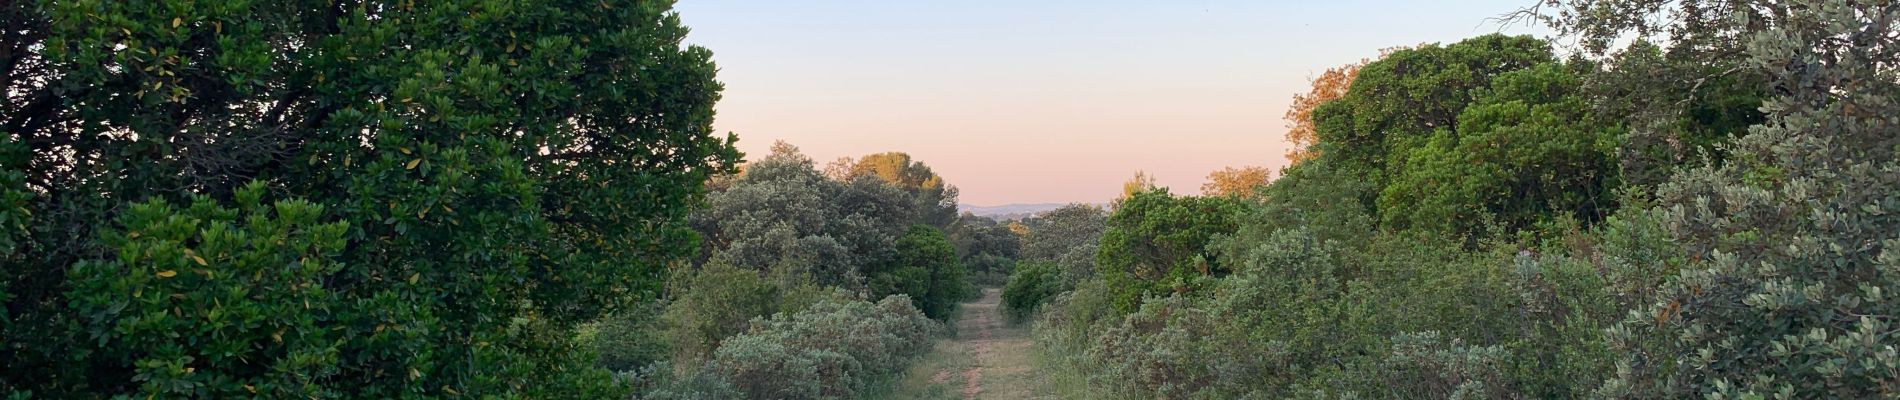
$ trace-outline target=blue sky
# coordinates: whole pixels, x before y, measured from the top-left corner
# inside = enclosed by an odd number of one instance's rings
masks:
[[[688,0],[675,5],[691,32],[688,42],[712,49],[726,88],[715,127],[737,133],[748,155],[762,155],[775,140],[791,142],[819,161],[885,151],[905,151],[928,164],[961,190],[965,204],[1108,201],[1137,169],[1147,171],[1178,193],[1196,194],[1207,173],[1225,166],[1258,165],[1277,168],[1285,164],[1284,113],[1292,95],[1307,89],[1307,79],[1328,68],[1376,55],[1381,48],[1451,41],[1489,33],[1540,34],[1545,31],[1520,25],[1502,26],[1486,19],[1529,4],[1533,0],[1284,2],[1278,1],[807,1],[803,2]]]

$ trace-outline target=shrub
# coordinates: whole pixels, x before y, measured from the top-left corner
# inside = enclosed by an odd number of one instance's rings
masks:
[[[1237,227],[1236,219],[1242,208],[1243,200],[1224,197],[1175,197],[1164,189],[1140,192],[1120,202],[1108,220],[1096,258],[1096,265],[1102,278],[1116,297],[1116,309],[1123,313],[1133,312],[1144,296],[1187,290],[1189,282],[1200,276],[1223,276],[1232,270],[1205,247],[1217,235],[1232,233]]]
[[[724,383],[694,383],[702,387],[729,387],[746,398],[813,399],[854,398],[899,373],[917,357],[928,351],[942,326],[921,314],[904,295],[895,295],[874,303],[835,297],[821,301],[802,311],[777,315],[757,321],[749,332],[726,339],[696,378]]]
[[[1013,320],[1021,321],[1033,313],[1052,297],[1067,289],[1061,286],[1063,277],[1055,262],[1045,261],[1021,261],[1016,264],[1001,294],[1003,304]]]
[[[895,244],[897,255],[894,266],[872,273],[875,293],[882,295],[902,295],[916,302],[916,306],[933,319],[947,320],[960,302],[965,299],[972,291],[966,279],[966,273],[959,262],[954,248],[944,234],[935,228],[921,224],[914,225]]]

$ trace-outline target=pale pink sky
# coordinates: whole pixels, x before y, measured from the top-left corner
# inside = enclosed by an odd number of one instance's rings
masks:
[[[1325,69],[1377,54],[1381,47],[1450,41],[1500,30],[1484,19],[1528,3],[1523,0],[1474,1],[1451,5],[1349,0],[1325,2],[1191,1],[1169,2],[1075,1],[1029,2],[991,0],[951,3],[876,1],[753,2],[687,0],[676,7],[693,31],[688,41],[712,49],[726,87],[715,128],[739,134],[743,151],[759,157],[778,139],[797,145],[821,164],[834,158],[901,150],[926,163],[961,190],[961,202],[979,205],[1057,202],[1102,202],[1119,195],[1121,183],[1142,169],[1178,193],[1197,193],[1208,172],[1227,166],[1259,165],[1277,169],[1285,164],[1284,113],[1292,95],[1305,89],[1308,78]]]

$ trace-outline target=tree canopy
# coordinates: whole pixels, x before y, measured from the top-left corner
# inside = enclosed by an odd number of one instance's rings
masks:
[[[685,219],[711,176],[731,171],[740,156],[731,137],[712,131],[713,104],[721,96],[709,50],[683,44],[686,31],[668,2],[284,2],[153,2],[17,1],[3,7],[5,102],[0,117],[6,231],[6,319],[0,389],[51,397],[605,397],[618,390],[566,334],[574,325],[656,293],[667,262],[691,254],[694,236]]]

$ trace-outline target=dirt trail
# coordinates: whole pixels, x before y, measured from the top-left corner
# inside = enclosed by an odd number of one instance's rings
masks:
[[[916,365],[890,398],[963,399],[1036,399],[1034,361],[1030,356],[1031,340],[1024,327],[1012,327],[1005,324],[1000,305],[1000,289],[985,289],[981,298],[973,302],[963,304],[956,324],[957,336],[940,341],[933,352]]]
[[[974,399],[983,392],[982,380],[985,365],[994,359],[992,355],[995,328],[998,322],[996,316],[1000,302],[1000,292],[994,289],[985,289],[983,297],[976,302],[963,304],[963,317],[958,322],[959,336],[971,336],[970,345],[976,363],[962,373],[965,382],[961,392],[965,399]]]

